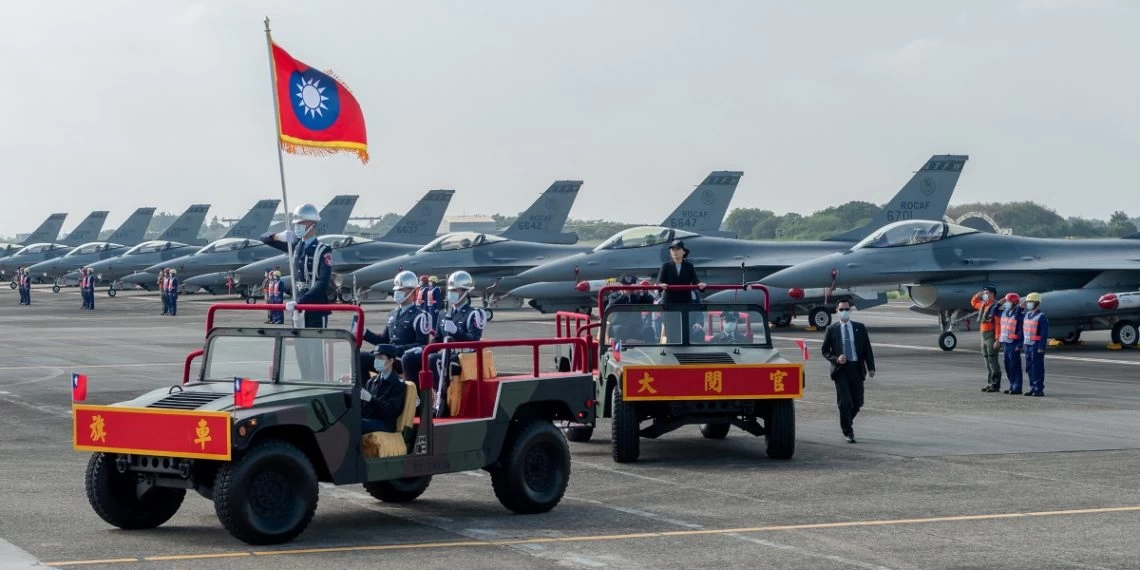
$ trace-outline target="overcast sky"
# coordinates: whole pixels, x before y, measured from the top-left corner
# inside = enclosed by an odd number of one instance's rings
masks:
[[[367,121],[371,162],[364,167],[350,155],[322,158],[285,155],[291,203],[323,203],[336,193],[360,193],[355,214],[403,213],[427,188],[456,188],[450,213],[516,213],[556,178],[585,180],[571,217],[657,222],[713,168],[745,171],[732,206],[806,212],[854,199],[884,203],[931,153],[968,153],[971,157],[952,202],[1037,200],[1064,214],[1106,218],[1115,208],[1140,216],[1136,165],[1140,156],[1140,41],[1135,32],[1140,6],[1131,2],[1056,0],[923,2],[900,1],[484,1],[426,2],[332,1],[100,2],[62,1],[12,3],[0,21],[0,101],[4,207],[0,209],[0,235],[31,231],[50,211],[68,211],[67,232],[93,209],[110,209],[108,228],[115,227],[137,206],[180,212],[191,202],[212,203],[211,215],[238,216],[261,197],[280,197],[262,17],[269,14],[277,43],[317,69],[331,69],[347,82],[361,103]]]

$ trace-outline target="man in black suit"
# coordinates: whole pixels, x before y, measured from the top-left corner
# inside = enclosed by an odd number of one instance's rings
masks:
[[[864,381],[867,376],[874,377],[876,372],[872,347],[865,326],[861,323],[850,320],[851,303],[847,300],[840,300],[836,306],[839,321],[832,324],[826,331],[821,353],[832,365],[830,376],[835,384],[842,431],[848,443],[855,443],[853,421],[863,404],[864,398]]]

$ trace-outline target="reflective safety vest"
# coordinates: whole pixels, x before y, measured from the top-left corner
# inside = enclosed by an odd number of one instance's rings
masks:
[[[174,285],[174,279],[169,277],[165,285],[166,290],[169,291],[173,292],[177,289]]]
[[[1039,319],[1042,315],[1042,312],[1037,312],[1031,317],[1026,315],[1023,320],[1023,331],[1025,344],[1034,344],[1040,342],[1042,339],[1038,332]]]
[[[1017,327],[1017,319],[1015,310],[1010,310],[1011,315],[1002,314],[1000,318],[1000,335],[999,340],[1002,342],[1014,342],[1018,340]]]

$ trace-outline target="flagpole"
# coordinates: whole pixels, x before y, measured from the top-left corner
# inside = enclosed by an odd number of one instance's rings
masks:
[[[269,70],[271,91],[274,110],[275,128],[275,145],[277,149],[280,182],[284,215],[284,224],[288,232],[289,228],[290,212],[287,197],[283,158],[283,152],[280,140],[281,127],[280,108],[278,99],[272,47],[271,31],[267,15],[264,21],[267,44],[267,51],[269,59]],[[293,253],[293,240],[287,240],[288,261],[286,274],[291,278],[290,297],[295,303],[298,284],[293,273],[294,258]],[[297,326],[297,312],[293,311],[291,317],[295,329]]]

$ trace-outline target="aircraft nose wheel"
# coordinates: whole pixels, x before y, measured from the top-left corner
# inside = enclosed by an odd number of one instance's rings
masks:
[[[1131,321],[1120,321],[1113,326],[1111,336],[1114,343],[1126,346],[1136,346],[1140,338],[1140,332],[1138,332],[1137,324]]]
[[[955,334],[950,331],[946,331],[939,336],[938,343],[940,348],[944,351],[951,351],[955,349],[957,344],[957,339]]]
[[[107,292],[108,296],[111,297],[115,297],[117,294],[117,289],[115,288],[109,288]]]
[[[18,286],[16,282],[15,281],[11,281],[13,282],[10,282],[10,289],[14,289],[13,290],[17,289]]]
[[[60,291],[60,287],[57,283],[56,285],[53,285],[52,290],[53,293],[59,293]]]
[[[822,307],[815,307],[809,314],[809,321],[811,325],[820,330],[826,329],[831,323],[832,319],[830,311],[826,308]]]

